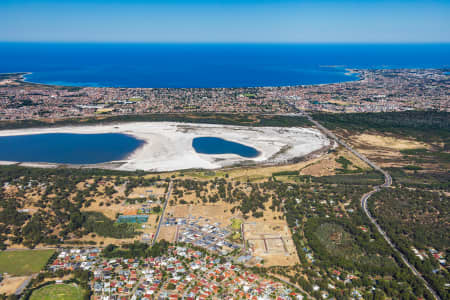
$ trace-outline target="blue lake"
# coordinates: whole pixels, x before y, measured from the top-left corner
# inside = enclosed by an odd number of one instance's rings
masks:
[[[230,141],[225,140],[221,138],[213,137],[199,137],[193,139],[192,145],[194,149],[197,153],[206,154],[235,154],[247,158],[253,158],[258,156],[259,152],[254,148],[238,143]]]
[[[128,135],[116,133],[94,134],[49,133],[47,134],[36,134],[16,136],[10,136],[0,137],[0,161],[37,162],[80,164],[92,164],[108,162],[125,158],[144,143],[144,142]]]

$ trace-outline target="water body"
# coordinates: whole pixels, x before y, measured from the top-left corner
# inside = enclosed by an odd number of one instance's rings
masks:
[[[310,84],[321,84],[356,80],[358,76],[346,74],[345,67],[356,68],[437,68],[450,66],[450,44],[398,44],[394,45],[384,44],[122,44],[68,43],[0,43],[0,57],[5,58],[0,60],[0,73],[11,72],[33,72],[26,80],[40,83],[77,86],[146,87],[158,88],[225,87],[276,86]]]
[[[118,133],[90,134],[52,133],[47,134],[37,134],[0,137],[0,161],[35,162],[78,164],[92,164],[101,163],[124,159],[136,149],[144,142],[127,135]]]
[[[192,145],[194,149],[197,153],[206,154],[235,154],[247,158],[253,158],[258,156],[259,152],[254,148],[238,143],[226,140],[221,138],[215,137],[199,137],[193,139]]]

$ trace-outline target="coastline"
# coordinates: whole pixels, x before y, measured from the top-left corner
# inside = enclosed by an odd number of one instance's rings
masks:
[[[216,87],[145,87],[140,86],[138,87],[116,86],[109,86],[103,85],[96,83],[91,83],[87,82],[84,84],[77,85],[77,82],[73,85],[68,82],[60,82],[66,84],[57,84],[50,82],[50,83],[30,81],[26,78],[35,72],[16,72],[0,73],[1,74],[21,74],[19,82],[36,85],[60,87],[90,88],[113,88],[136,89],[134,88],[143,89],[177,89],[181,90],[192,89],[206,89],[210,90],[219,89],[237,89],[241,88],[245,89],[258,88],[262,89],[265,88],[298,87],[313,86],[320,86],[338,84],[351,82],[355,82],[363,80],[360,73],[357,71],[364,70],[363,68],[359,69],[352,68],[348,68],[344,66],[319,66],[319,68],[331,68],[342,69],[342,74],[345,76],[355,76],[355,79],[345,80],[336,82],[318,83],[307,84],[281,85],[242,86]]]
[[[137,123],[119,123],[106,125],[70,126],[54,128],[35,128],[4,130],[0,131],[0,136],[21,135],[40,133],[108,133],[112,132],[126,134],[145,142],[122,160],[89,165],[78,165],[47,163],[18,163],[22,165],[63,165],[77,167],[104,168],[127,171],[143,170],[148,171],[168,171],[188,169],[218,169],[243,164],[249,164],[284,163],[307,155],[324,147],[330,145],[330,141],[319,131],[311,128],[250,127],[227,125],[202,124],[167,122],[141,122]],[[246,158],[233,154],[210,155],[197,153],[192,146],[192,139],[201,136],[215,136],[255,148],[260,154],[253,158]],[[0,162],[0,164],[16,164],[19,162]]]

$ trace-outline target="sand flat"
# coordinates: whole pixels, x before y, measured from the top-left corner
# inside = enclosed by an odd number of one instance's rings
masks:
[[[167,122],[133,122],[101,125],[72,126],[49,128],[34,128],[7,130],[0,131],[0,136],[21,135],[45,133],[78,133],[82,134],[105,133],[120,133],[127,134],[144,141],[143,145],[126,158],[120,161],[118,165],[111,164],[108,168],[123,170],[167,171],[196,168],[207,169],[216,169],[243,163],[282,163],[297,157],[301,157],[331,144],[329,140],[319,131],[311,128],[283,127],[254,127],[208,124],[202,124]],[[246,158],[233,154],[222,154],[218,155],[200,154],[195,151],[192,146],[192,138],[205,136],[218,137],[252,147],[259,151],[260,155],[254,158]],[[97,167],[102,167],[100,163]]]

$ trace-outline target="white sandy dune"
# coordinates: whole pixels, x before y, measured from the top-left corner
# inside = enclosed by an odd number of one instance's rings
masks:
[[[124,133],[145,141],[143,145],[122,162],[116,169],[125,170],[166,171],[194,168],[213,169],[249,162],[272,163],[282,163],[294,158],[300,157],[329,145],[330,141],[318,130],[309,128],[252,127],[220,125],[165,122],[136,122],[134,123],[125,123],[102,125],[64,127],[56,128],[37,128],[8,130],[0,131],[0,136],[48,133]],[[233,154],[211,155],[196,153],[192,146],[193,137],[216,137],[250,146],[258,150],[261,154],[254,158],[246,158]]]

